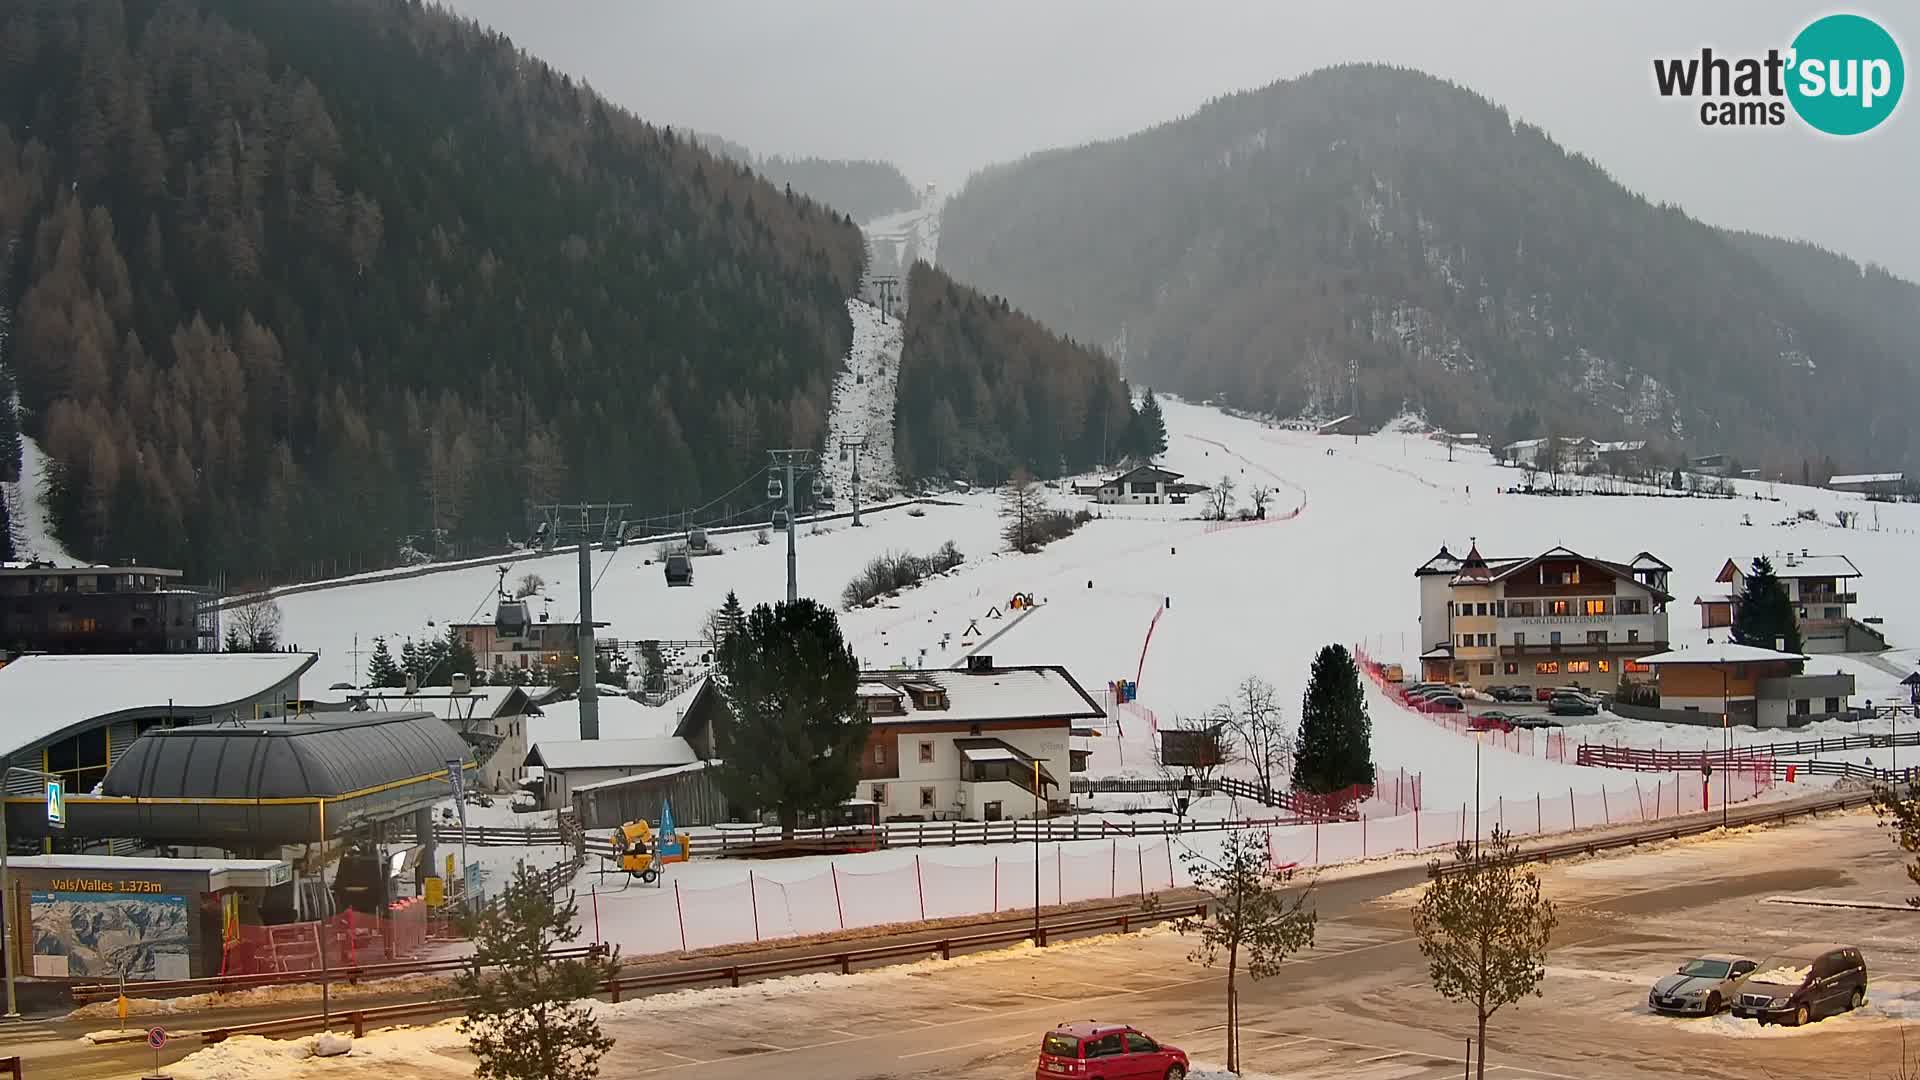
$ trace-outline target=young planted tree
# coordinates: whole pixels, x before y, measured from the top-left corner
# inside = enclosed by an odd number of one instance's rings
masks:
[[[1920,798],[1914,785],[1897,782],[1881,788],[1875,794],[1875,810],[1881,825],[1892,833],[1897,847],[1908,856],[1920,856]],[[1905,870],[1910,881],[1920,886],[1920,858],[1912,858],[1906,863]],[[1907,901],[1910,907],[1920,908],[1920,896],[1910,896]]]
[[[384,637],[376,637],[374,647],[365,677],[366,687],[383,688],[399,687],[404,685],[404,673],[395,661]]]
[[[1298,747],[1292,775],[1295,787],[1317,793],[1331,793],[1356,784],[1372,784],[1374,771],[1371,755],[1371,725],[1358,670],[1349,652],[1340,644],[1323,646],[1312,664],[1309,683],[1304,693]]]
[[[724,796],[735,806],[776,812],[784,837],[791,837],[802,811],[832,808],[853,794],[870,724],[857,700],[858,667],[832,610],[804,597],[792,604],[758,605],[720,647],[717,682],[730,716],[716,726],[715,740],[721,763],[709,770]]]
[[[1208,500],[1210,515],[1214,520],[1225,520],[1231,510],[1235,500],[1235,483],[1231,476],[1223,474],[1208,494]]]
[[[1266,793],[1277,792],[1290,769],[1295,746],[1294,731],[1286,724],[1273,685],[1256,676],[1247,676],[1235,689],[1231,697],[1219,707],[1216,714],[1237,746],[1238,757],[1251,765],[1261,789]]]
[[[588,1000],[601,983],[617,974],[617,962],[611,957],[555,959],[549,954],[581,936],[574,896],[557,903],[537,873],[520,863],[495,905],[466,921],[474,946],[471,965],[454,976],[456,993],[474,998],[460,1026],[478,1063],[474,1074],[482,1080],[590,1080],[598,1075],[600,1058],[615,1044],[594,1019]]]
[[[1795,612],[1784,585],[1777,576],[1770,560],[1763,556],[1755,559],[1744,581],[1732,629],[1732,637],[1736,643],[1767,649],[1783,648],[1786,652],[1801,653],[1803,644]]]
[[[1478,850],[1466,842],[1456,846],[1451,866],[1436,860],[1429,865],[1430,883],[1411,913],[1422,953],[1428,959],[1430,982],[1443,997],[1472,1006],[1476,1013],[1478,1058],[1477,1076],[1485,1080],[1485,1036],[1488,1019],[1502,1007],[1538,993],[1544,975],[1546,954],[1557,919],[1553,903],[1543,895],[1539,876],[1525,868],[1510,834],[1497,828]]]
[[[1003,522],[1003,535],[1009,550],[1021,553],[1029,553],[1038,549],[1044,541],[1041,537],[1041,519],[1048,513],[1043,491],[1024,467],[1017,467],[1013,473],[1001,497],[1001,515]]]
[[[1206,895],[1206,915],[1176,921],[1178,933],[1198,935],[1198,943],[1189,959],[1210,967],[1223,961],[1226,973],[1226,1070],[1237,1074],[1240,1067],[1237,975],[1243,968],[1250,979],[1259,980],[1277,972],[1287,957],[1314,944],[1317,914],[1309,905],[1310,887],[1288,893],[1283,875],[1269,861],[1264,830],[1235,829],[1226,831],[1217,857],[1189,847],[1180,856],[1195,887]]]

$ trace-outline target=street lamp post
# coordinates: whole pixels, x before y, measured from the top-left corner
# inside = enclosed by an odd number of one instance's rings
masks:
[[[1034,763],[1034,777],[1033,777],[1036,811],[1033,828],[1035,860],[1034,875],[1035,892],[1034,915],[1034,943],[1037,948],[1042,944],[1041,929],[1041,851],[1040,818],[1041,780],[1040,762],[1036,759]]]
[[[14,766],[0,766],[0,934],[5,934],[10,941],[18,942],[27,936],[12,934],[13,898],[8,859],[8,838],[6,826],[5,794],[5,780],[15,773],[38,777],[43,780],[58,780],[53,774]],[[6,1009],[3,1019],[14,1020],[20,1019],[17,1003],[15,971],[18,962],[17,949],[9,947],[5,951],[5,989]]]
[[[1480,782],[1482,731],[1475,730],[1475,751],[1474,805],[1475,841],[1475,856],[1479,855],[1481,830],[1480,813]]]
[[[1726,828],[1726,803],[1732,794],[1732,780],[1726,776],[1726,769],[1734,757],[1734,731],[1726,716],[1726,666],[1723,662],[1720,666],[1720,828]],[[1753,723],[1760,724],[1759,715],[1754,715]],[[1759,703],[1755,703],[1755,709],[1759,709]]]

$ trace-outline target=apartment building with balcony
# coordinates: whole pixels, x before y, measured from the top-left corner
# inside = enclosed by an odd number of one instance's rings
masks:
[[[1592,558],[1559,546],[1531,558],[1484,558],[1474,542],[1463,559],[1445,548],[1415,571],[1420,594],[1423,679],[1482,687],[1496,685],[1612,687],[1622,679],[1650,680],[1652,675],[1640,659],[1668,649],[1668,564],[1644,551],[1625,563]]]
[[[183,571],[138,565],[60,567],[38,562],[0,562],[0,663],[14,655],[34,653],[65,654],[147,654],[213,652],[220,650],[213,592],[183,584]]]

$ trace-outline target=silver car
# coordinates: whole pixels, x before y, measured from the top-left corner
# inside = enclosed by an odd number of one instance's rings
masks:
[[[1714,1015],[1737,1000],[1740,989],[1758,966],[1754,960],[1728,955],[1706,955],[1691,960],[1680,966],[1677,971],[1658,980],[1649,994],[1648,1005],[1656,1012],[1689,1015]]]

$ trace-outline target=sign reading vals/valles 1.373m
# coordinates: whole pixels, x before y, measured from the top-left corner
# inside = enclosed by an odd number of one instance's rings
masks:
[[[99,892],[156,894],[166,892],[166,888],[159,882],[134,880],[114,881],[101,879],[76,878],[72,879],[52,879],[47,886],[51,892]]]

